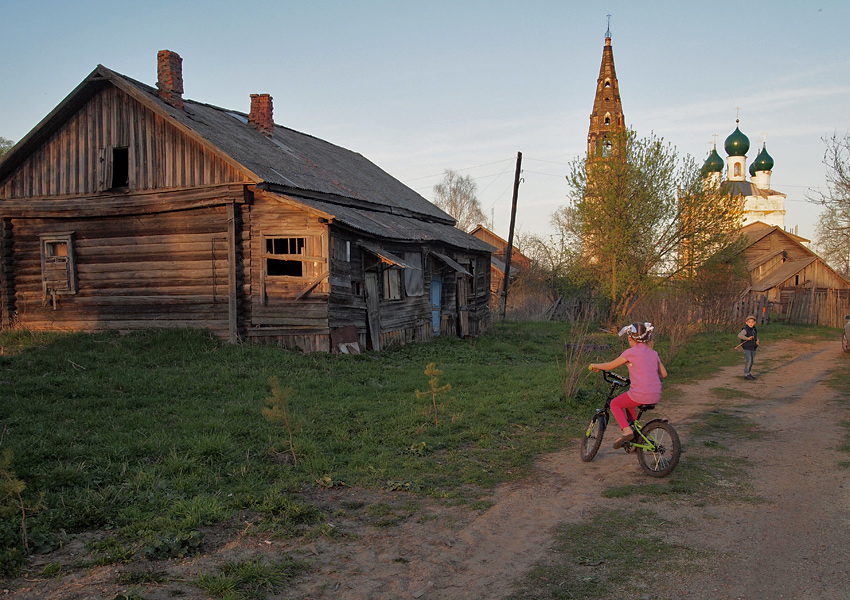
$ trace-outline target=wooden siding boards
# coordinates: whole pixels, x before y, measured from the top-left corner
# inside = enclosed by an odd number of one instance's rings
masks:
[[[0,199],[90,195],[97,194],[110,187],[110,182],[104,182],[107,171],[104,167],[112,159],[111,150],[117,147],[127,147],[130,170],[129,190],[152,190],[201,187],[233,182],[248,182],[247,178],[226,162],[214,156],[197,141],[187,137],[173,125],[115,88],[106,88],[97,94],[74,116],[48,139],[47,143],[33,152],[14,174],[0,184]]]
[[[182,110],[163,103],[154,89],[100,66],[0,162],[0,326],[9,327],[13,321],[29,328],[90,331],[155,327],[202,327],[231,342],[245,339],[313,351],[331,351],[331,331],[356,331],[362,347],[369,342],[364,284],[367,271],[380,275],[387,266],[361,250],[367,246],[403,256],[409,252],[421,256],[424,283],[395,300],[379,299],[378,347],[428,339],[431,335],[430,275],[442,273],[443,333],[483,333],[489,328],[488,295],[490,246],[453,227],[453,219],[358,154],[277,125],[269,137],[249,127],[244,114],[186,100]],[[76,292],[46,297],[42,269],[42,236],[63,234],[73,241]],[[266,239],[303,239],[301,275],[287,274],[289,257],[271,257]],[[428,257],[433,250],[463,264],[474,276],[463,275]],[[457,299],[458,276],[466,277],[464,298]],[[126,155],[127,184],[118,181],[121,169]],[[279,272],[268,273],[269,258]]]
[[[743,232],[749,243],[743,252],[752,281],[748,294],[766,294],[768,300],[775,305],[775,311],[791,319],[792,308],[799,297],[830,296],[841,302],[850,297],[850,283],[833,270],[813,252],[802,244],[807,240],[789,233],[778,227],[756,222],[745,227]],[[799,318],[795,311],[794,318]]]

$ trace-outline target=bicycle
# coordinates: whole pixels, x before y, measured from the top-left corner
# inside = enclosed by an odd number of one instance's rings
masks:
[[[665,419],[660,418],[652,419],[644,425],[640,424],[641,415],[655,408],[655,404],[644,404],[637,407],[638,411],[636,419],[628,421],[635,434],[635,439],[630,442],[625,442],[622,447],[628,453],[636,453],[641,468],[649,475],[655,477],[664,477],[670,474],[678,464],[681,451],[679,436],[671,424]],[[584,462],[589,462],[594,458],[601,445],[605,430],[610,419],[610,403],[620,389],[630,385],[630,380],[610,371],[602,371],[604,380],[611,384],[604,408],[598,409],[591,419],[581,441],[581,457]]]

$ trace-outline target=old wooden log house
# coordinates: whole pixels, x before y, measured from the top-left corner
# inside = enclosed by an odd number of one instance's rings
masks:
[[[274,123],[270,95],[251,94],[249,114],[183,99],[182,58],[168,50],[159,52],[157,87],[148,86],[100,65],[0,161],[0,326],[41,330],[93,331],[175,327],[206,328],[230,342],[255,341],[312,351],[371,348],[428,339],[436,335],[476,336],[490,328],[490,245],[454,227],[454,219],[359,154]]]

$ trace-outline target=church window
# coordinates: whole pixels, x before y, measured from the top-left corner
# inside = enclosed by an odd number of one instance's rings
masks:
[[[610,125],[610,117],[606,115],[604,123],[606,126],[609,125]]]
[[[605,82],[605,86],[606,88],[610,88],[611,86],[610,80],[606,80]]]
[[[734,176],[736,176],[736,177],[741,175],[741,167],[740,163],[735,163],[734,168]]]

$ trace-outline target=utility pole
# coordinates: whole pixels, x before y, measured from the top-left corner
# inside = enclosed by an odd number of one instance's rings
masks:
[[[501,321],[504,321],[506,313],[506,306],[510,276],[510,270],[515,223],[515,218],[516,212],[521,169],[522,153],[518,151],[513,192],[511,214],[508,241],[505,257],[505,269],[503,283],[503,289],[501,293],[500,314]]]

